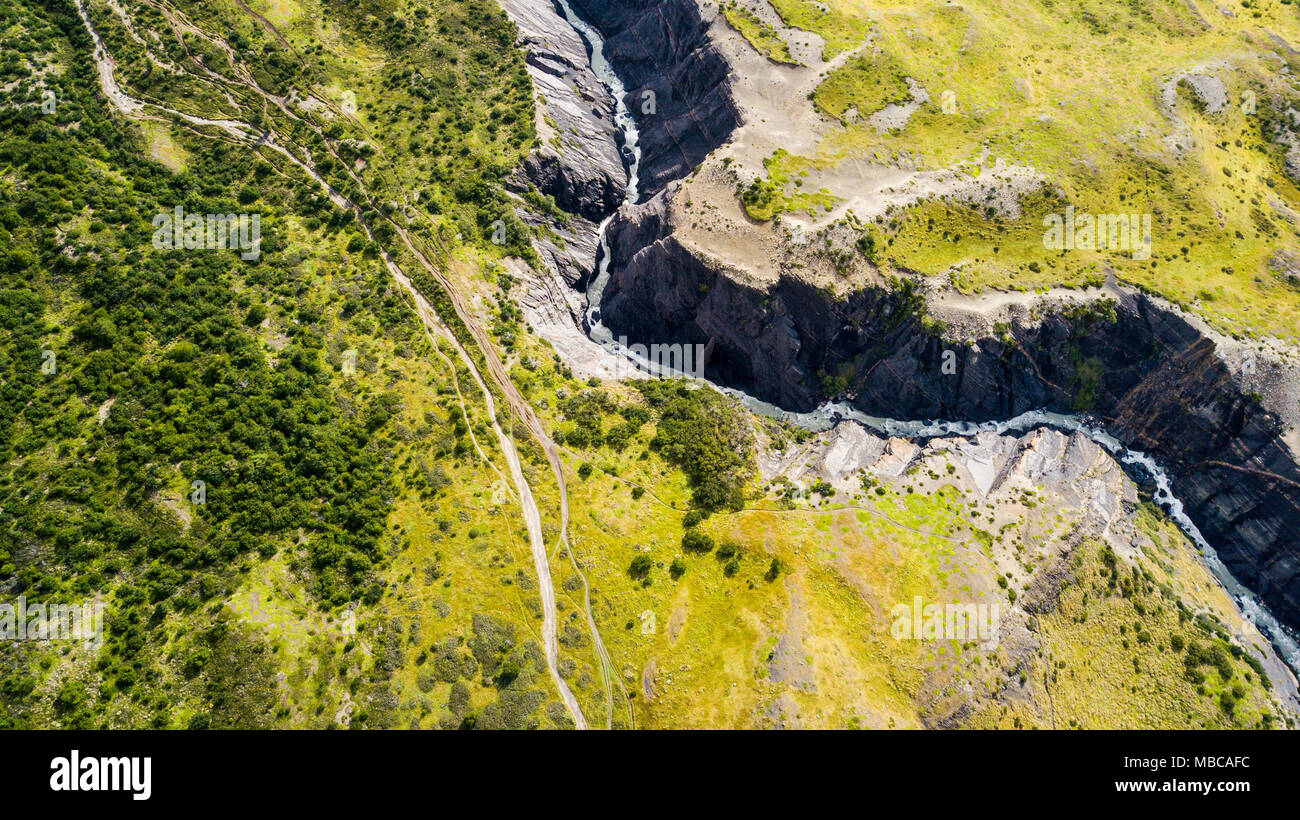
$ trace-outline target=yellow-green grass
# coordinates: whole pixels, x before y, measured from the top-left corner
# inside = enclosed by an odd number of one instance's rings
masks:
[[[376,197],[415,207],[417,235],[426,232],[445,248],[456,245],[459,237],[489,254],[518,253],[528,245],[522,227],[504,250],[490,242],[491,223],[500,217],[519,227],[505,196],[485,197],[470,185],[483,177],[495,179],[522,160],[534,141],[533,104],[521,53],[489,39],[497,24],[504,33],[513,30],[501,10],[493,8],[482,21],[457,2],[372,2],[350,5],[304,0],[289,4],[252,0],[245,5],[269,19],[275,31],[231,0],[188,6],[185,19],[206,34],[186,32],[186,47],[203,57],[204,65],[231,82],[218,82],[193,69],[174,76],[156,67],[111,8],[100,0],[89,0],[91,15],[119,65],[119,82],[132,93],[196,115],[264,123],[305,138],[297,117],[314,123],[341,146],[341,163],[324,162],[325,176],[342,191],[354,192],[344,167],[350,168]],[[301,99],[313,94],[328,105],[307,111],[290,104],[290,115],[240,83],[246,73],[270,94]],[[132,18],[167,31],[161,16],[146,3],[125,0]],[[173,63],[192,69],[194,63],[171,38],[150,49]],[[401,20],[401,28],[379,23],[390,18]],[[488,42],[492,59],[478,60]],[[441,33],[434,48],[428,46],[431,33]]]
[[[431,466],[445,471],[447,487],[433,499],[422,499],[413,488],[396,499],[387,523],[390,562],[385,571],[389,587],[379,612],[363,609],[359,616],[360,636],[353,640],[336,636],[327,643],[339,652],[344,642],[367,658],[382,655],[378,642],[395,621],[403,631],[401,662],[393,672],[392,685],[399,698],[397,726],[430,728],[444,721],[452,684],[444,680],[421,687],[421,675],[429,668],[428,649],[448,638],[464,641],[470,637],[472,616],[483,613],[515,627],[517,642],[541,642],[541,611],[532,558],[513,486],[475,385],[449,345],[440,345],[444,355],[456,363],[455,378],[466,401],[471,427],[491,466],[471,448],[459,457],[442,456],[437,436],[451,406],[457,406],[452,370],[431,348],[400,358],[396,348],[383,340],[360,336],[346,341],[361,354],[356,376],[335,375],[346,388],[362,394],[378,389],[397,389],[402,399],[400,424],[413,435],[395,443],[394,459],[405,475]],[[329,725],[347,702],[357,711],[365,705],[345,692],[344,682],[313,674],[319,663],[332,663],[315,640],[303,647],[301,637],[321,616],[303,600],[274,606],[275,619],[259,614],[268,604],[293,595],[272,597],[266,587],[266,570],[258,569],[232,600],[232,608],[247,622],[261,628],[275,648],[277,665],[286,676],[289,712],[282,720],[293,725]],[[577,665],[589,682],[585,687],[571,682],[587,714],[603,715],[604,697],[594,669],[583,655]],[[474,713],[499,700],[496,682],[475,677],[460,681],[470,689],[469,712]],[[527,462],[524,466],[550,520],[545,471]],[[552,703],[559,701],[544,674],[533,681],[545,689]],[[262,608],[250,605],[256,592]]]
[[[1178,575],[1168,575],[1152,562],[1139,559],[1137,566],[1150,574],[1132,594],[1116,592],[1109,587],[1110,570],[1105,567],[1097,544],[1084,544],[1072,563],[1073,582],[1063,591],[1058,608],[1035,619],[1045,649],[1027,674],[1028,684],[1043,695],[1051,694],[1051,724],[1057,728],[1211,728],[1281,726],[1276,709],[1258,673],[1242,660],[1230,659],[1227,679],[1211,664],[1194,665],[1192,674],[1201,677],[1201,684],[1191,681],[1185,660],[1189,645],[1227,648],[1229,644],[1196,624],[1194,617],[1180,613],[1176,602],[1181,599],[1195,610],[1198,604],[1211,606],[1224,621],[1240,620],[1234,613],[1220,613],[1222,589],[1207,583],[1206,569],[1195,562],[1182,535],[1165,523],[1167,540],[1174,546],[1160,548],[1161,553],[1176,557]],[[1007,728],[1025,724],[1031,716],[1012,704],[987,707],[975,720],[975,725]],[[1230,713],[1219,699],[1235,687],[1240,694]],[[1132,568],[1122,560],[1117,567],[1121,576],[1130,576]]]
[[[891,491],[869,499],[870,510],[773,509],[715,516],[701,526],[720,540],[733,538],[746,552],[731,577],[715,555],[683,556],[687,573],[674,582],[665,568],[678,555],[689,491],[680,473],[649,452],[649,424],[619,453],[604,447],[568,456],[574,556],[592,581],[595,615],[627,690],[640,691],[642,673],[651,658],[675,683],[661,686],[653,703],[634,697],[637,725],[753,725],[781,695],[794,701],[797,720],[810,725],[919,726],[918,698],[946,686],[953,649],[894,642],[888,634],[888,603],[914,595],[958,597],[987,570],[985,544],[956,545],[948,538],[975,534],[957,523],[963,501],[949,489],[925,495]],[[474,612],[488,612],[517,626],[520,640],[539,640],[540,616],[531,559],[519,512],[495,471],[471,451],[459,457],[435,457],[451,481],[442,496],[423,500],[408,486],[396,500],[387,525],[392,558],[384,574],[389,588],[376,611],[364,613],[357,641],[341,641],[324,619],[338,616],[306,607],[299,570],[287,558],[259,568],[249,562],[244,586],[228,600],[233,611],[270,638],[293,703],[286,722],[327,726],[352,695],[349,688],[381,651],[392,618],[401,622],[404,651],[393,677],[401,725],[431,726],[440,720],[451,684],[421,688],[419,654],[439,639],[466,637]],[[343,349],[357,348],[365,365],[347,387],[359,395],[393,389],[403,400],[395,460],[405,476],[438,447],[421,428],[430,412],[441,426],[454,399],[451,372],[431,348],[399,349],[373,317],[360,317],[346,327],[332,324],[327,354],[338,385],[347,383],[338,363]],[[377,55],[305,13],[276,20],[299,45],[321,36],[330,56],[322,88],[355,89],[360,102],[387,99]],[[515,433],[542,508],[561,609],[562,635],[584,632],[581,587],[558,541],[558,490],[525,435],[502,410],[501,422]],[[526,395],[556,428],[555,389],[579,390],[536,337],[521,333],[514,346],[502,348]],[[392,193],[429,176],[430,160],[407,150],[419,120],[408,113],[379,135],[387,152],[367,170],[367,182]],[[293,242],[311,250],[301,268],[302,283],[314,294],[341,293],[348,287],[348,256],[295,219],[284,220]],[[795,600],[805,622],[803,644],[819,686],[815,692],[772,682],[768,654],[781,636],[795,630]],[[604,695],[593,647],[571,638],[561,646],[561,662],[572,662],[571,683],[593,725],[603,725]],[[457,375],[479,443],[498,468],[505,470],[474,385],[459,365]],[[495,277],[480,274],[479,254],[461,247],[452,274],[473,287],[486,313],[492,311]],[[647,588],[627,576],[637,546],[648,547],[656,565]],[[471,710],[482,709],[498,698],[497,687],[471,680]],[[598,471],[583,480],[576,468],[588,461],[647,489],[634,500],[631,485]],[[790,183],[809,160],[782,157],[774,171]],[[286,312],[271,311],[271,335],[293,324]],[[642,635],[642,613],[656,613],[655,633]],[[770,582],[766,576],[773,556],[784,569]],[[476,130],[470,145],[487,150],[491,144]],[[241,21],[239,30],[251,39],[265,36]],[[175,646],[181,652],[190,638],[178,633]],[[231,19],[250,20],[231,6]],[[270,16],[271,4],[251,4]],[[619,387],[620,402],[635,396]]]
[[[872,725],[915,725],[908,689],[898,681],[898,655],[911,656],[920,651],[913,643],[895,644],[882,627],[886,614],[866,604],[856,584],[890,601],[909,600],[913,592],[937,595],[933,574],[925,568],[940,552],[933,539],[916,539],[886,527],[884,534],[874,534],[874,520],[864,526],[851,512],[767,511],[714,516],[703,528],[720,542],[734,541],[744,554],[734,575],[727,576],[724,560],[714,554],[682,554],[680,514],[647,496],[634,501],[626,485],[597,473],[577,486],[572,497],[577,508],[599,506],[599,512],[574,518],[575,548],[600,592],[607,615],[606,641],[634,691],[638,724],[649,726],[741,727],[759,725],[771,698],[785,693],[803,705],[803,722],[813,725],[845,726],[851,716],[865,716]],[[817,670],[817,695],[771,681],[768,653],[788,627],[792,595],[806,620],[802,652]],[[640,547],[656,562],[645,587],[626,578],[628,566]],[[650,663],[658,672],[650,686],[655,696],[647,701],[642,680]],[[685,572],[674,581],[668,567],[676,559],[685,563]],[[683,504],[687,495],[682,487],[676,495],[660,495],[670,503]],[[772,579],[767,576],[774,557],[786,571]]]
[[[852,0],[828,0],[824,2],[813,2],[809,0],[771,0],[771,4],[788,25],[818,34],[824,39],[823,59],[829,61],[841,53],[859,45],[866,40],[872,29],[872,19],[866,14],[862,4]]]
[[[188,155],[180,146],[172,135],[171,130],[167,125],[156,122],[146,122],[141,124],[141,129],[146,138],[150,155],[160,163],[174,172],[182,172],[187,169]]]
[[[819,110],[833,118],[844,119],[850,109],[856,110],[860,116],[865,116],[891,105],[906,102],[912,98],[902,66],[884,52],[872,51],[855,57],[844,69],[833,72],[817,89],[813,98]]]
[[[974,521],[987,505],[949,485],[917,475],[889,481],[846,506],[843,497],[822,506],[758,496],[744,512],[715,514],[699,526],[719,543],[734,543],[743,555],[733,576],[717,553],[685,554],[680,543],[690,494],[680,475],[645,448],[649,427],[621,455],[605,448],[569,454],[574,551],[595,590],[596,613],[616,667],[633,698],[637,726],[650,727],[792,725],[846,727],[921,726],[952,712],[966,680],[975,688],[975,726],[1183,726],[1189,714],[1203,726],[1253,726],[1272,709],[1255,673],[1237,659],[1231,684],[1208,675],[1203,694],[1155,650],[1171,634],[1210,645],[1210,638],[1192,622],[1177,623],[1175,598],[1194,610],[1207,608],[1232,631],[1245,631],[1233,605],[1174,526],[1155,508],[1141,508],[1140,521],[1162,563],[1137,559],[1153,577],[1134,599],[1166,618],[1142,626],[1157,638],[1150,646],[1120,635],[1119,624],[1132,616],[1132,603],[1120,590],[1092,595],[1089,619],[1102,629],[1073,628],[1067,587],[1067,605],[1040,617],[1039,635],[1057,668],[1050,699],[1041,679],[1048,662],[1019,660],[1005,647],[990,653],[956,642],[897,641],[890,634],[890,609],[895,603],[1000,600],[993,582],[1012,554],[1018,585],[1048,567],[1080,522],[1059,497],[1041,491],[1024,495],[1019,519],[985,534]],[[792,680],[776,649],[792,634],[804,668]],[[1245,690],[1232,719],[1223,712],[1217,697],[1233,684]],[[629,565],[641,553],[653,560],[648,583],[629,577]],[[1021,708],[999,694],[1006,685],[1024,688],[1033,706]],[[578,584],[559,581],[574,608],[581,604]],[[585,461],[599,468],[583,479],[575,469]],[[1079,577],[1097,562],[1095,543],[1088,564],[1074,571]],[[669,572],[675,560],[685,567],[679,578]],[[774,558],[780,569],[775,579],[767,574]],[[1120,560],[1120,573],[1131,573],[1130,563]],[[1144,703],[1133,706],[1135,685]]]
[[[762,221],[770,220],[779,214],[803,211],[813,218],[831,210],[843,198],[833,195],[824,188],[815,192],[802,191],[803,179],[816,164],[806,158],[791,154],[780,148],[774,155],[763,162],[768,174],[766,179],[758,178],[742,197],[744,207],[751,218]]]
[[[929,203],[908,210],[906,223],[885,255],[901,267],[937,275],[960,263],[966,287],[1026,287],[1087,281],[1109,266],[1123,279],[1198,309],[1226,332],[1294,336],[1300,312],[1300,292],[1269,270],[1268,260],[1277,248],[1296,248],[1295,226],[1270,206],[1273,199],[1292,209],[1300,202],[1300,192],[1283,168],[1282,148],[1272,142],[1275,108],[1285,108],[1291,95],[1280,70],[1292,57],[1269,39],[1269,31],[1296,42],[1300,27],[1287,6],[1265,0],[1234,19],[1222,16],[1211,4],[1194,4],[1215,27],[1203,29],[1185,3],[1135,7],[1096,2],[1069,5],[988,1],[961,5],[860,1],[852,4],[877,23],[870,53],[841,66],[816,90],[815,105],[836,117],[856,106],[863,118],[898,95],[897,75],[915,78],[932,96],[900,132],[883,133],[856,121],[837,127],[809,160],[822,169],[853,159],[906,153],[930,169],[1001,160],[1037,170],[1062,199],[1048,203],[1027,199],[1021,220],[997,219]],[[1150,260],[1092,250],[1050,251],[1042,247],[1043,218],[1068,206],[1093,214],[1132,213],[1153,215],[1153,254]],[[1227,106],[1217,114],[1203,111],[1181,86],[1171,113],[1156,102],[1164,83],[1197,65],[1226,81]],[[1165,144],[1181,123],[1194,139],[1194,148],[1175,158]],[[960,242],[940,239],[943,232],[963,236]]]
[[[732,2],[727,2],[721,8],[727,22],[751,44],[757,51],[775,62],[787,64],[797,64],[790,52],[789,45],[773,27],[759,18],[750,9]]]

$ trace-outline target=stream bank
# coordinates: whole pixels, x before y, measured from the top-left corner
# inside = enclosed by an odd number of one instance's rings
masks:
[[[633,114],[645,91],[655,92],[656,114],[637,116],[641,189],[599,225],[594,282],[577,283],[589,293],[586,327],[598,342],[622,335],[634,343],[706,344],[711,351],[705,377],[771,414],[795,412],[808,424],[840,415],[916,437],[958,433],[969,426],[1044,425],[1083,430],[1137,472],[1197,545],[1247,610],[1260,598],[1266,627],[1270,610],[1288,630],[1300,628],[1300,468],[1290,442],[1291,427],[1275,396],[1257,396],[1216,339],[1179,311],[1141,292],[1112,285],[1102,302],[1025,316],[972,338],[950,339],[927,318],[925,301],[916,291],[869,285],[839,296],[791,274],[757,285],[675,238],[674,186],[742,124],[727,88],[731,72],[692,0],[568,0],[568,6],[602,35],[602,52],[620,78]],[[1300,666],[1291,637],[1275,624],[1273,641]]]

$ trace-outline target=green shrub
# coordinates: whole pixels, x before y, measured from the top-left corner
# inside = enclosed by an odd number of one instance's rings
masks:
[[[647,578],[653,566],[653,562],[650,557],[644,554],[638,554],[631,561],[628,571],[629,576],[634,579],[641,580]]]
[[[692,553],[709,553],[714,549],[715,545],[713,540],[709,535],[702,533],[694,529],[690,529],[684,534],[682,540],[682,547],[685,552]]]
[[[741,413],[730,400],[710,389],[691,389],[676,381],[636,381],[636,385],[660,417],[650,445],[685,473],[692,488],[693,503],[703,510],[725,509],[740,510],[744,505],[743,488],[754,472],[752,434]]]
[[[768,582],[772,582],[776,580],[784,570],[782,562],[777,558],[773,558],[764,577]]]

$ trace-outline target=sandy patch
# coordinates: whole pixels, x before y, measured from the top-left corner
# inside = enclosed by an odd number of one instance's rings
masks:
[[[98,424],[102,426],[108,418],[110,414],[112,406],[113,406],[117,398],[110,398],[102,403],[97,410],[97,418]]]
[[[772,651],[768,662],[769,676],[773,682],[786,684],[795,689],[809,693],[817,692],[816,682],[804,643],[807,626],[807,613],[801,592],[792,583],[788,583],[790,594],[790,608],[787,615],[783,633]]]
[[[827,62],[817,57],[806,66],[776,65],[759,54],[719,17],[709,31],[741,81],[731,86],[743,123],[729,142],[712,155],[696,174],[684,181],[671,200],[676,239],[694,253],[727,270],[728,275],[751,284],[773,282],[784,273],[798,272],[801,277],[821,284],[828,278],[811,256],[818,234],[852,218],[866,221],[924,201],[943,197],[989,209],[1011,220],[1020,217],[1020,198],[1040,188],[1046,180],[1038,170],[984,154],[952,168],[928,169],[922,157],[905,154],[886,158],[848,157],[807,169],[798,187],[786,191],[823,192],[834,198],[829,210],[786,212],[766,224],[751,219],[740,201],[740,194],[754,179],[769,177],[763,163],[779,150],[814,159],[824,141],[844,127],[818,113],[809,97],[827,75],[861,53],[870,41]],[[860,115],[879,130],[902,129],[923,105],[933,104],[927,89],[909,78],[912,100]]]

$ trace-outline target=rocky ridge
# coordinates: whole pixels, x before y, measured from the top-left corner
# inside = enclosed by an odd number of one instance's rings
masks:
[[[537,97],[539,145],[514,181],[516,189],[532,184],[542,193],[552,196],[563,209],[591,221],[599,221],[621,204],[628,176],[616,146],[617,129],[613,123],[613,102],[591,70],[586,47],[579,35],[551,4],[525,0],[502,0],[502,5],[518,29]]]
[[[640,116],[646,199],[618,210],[609,232],[612,276],[599,308],[612,331],[635,342],[702,343],[713,347],[706,376],[791,410],[809,410],[830,397],[841,397],[866,414],[902,419],[1002,419],[1033,409],[1087,413],[1128,446],[1152,453],[1168,468],[1193,519],[1237,578],[1261,597],[1285,624],[1300,628],[1300,467],[1296,459],[1295,367],[1266,352],[1243,361],[1241,350],[1162,301],[1112,283],[1094,299],[1053,306],[1044,301],[1005,314],[1006,321],[977,320],[954,335],[933,319],[921,287],[876,281],[843,293],[789,267],[761,277],[682,238],[691,215],[676,200],[683,180],[743,122],[726,85],[733,73],[715,21],[711,29],[692,0],[595,2],[575,0],[574,7],[606,36],[607,54],[627,84],[632,102],[654,90],[659,116]]]
[[[1110,454],[1082,433],[1041,428],[1018,434],[983,433],[916,440],[876,434],[855,423],[843,422],[804,442],[760,448],[760,475],[769,487],[791,484],[806,492],[817,485],[834,487],[836,504],[850,497],[858,508],[879,516],[867,487],[881,486],[928,495],[954,487],[971,510],[967,526],[990,534],[986,547],[978,547],[979,539],[962,536],[954,547],[964,557],[955,563],[980,568],[961,575],[974,601],[998,601],[1003,611],[998,639],[1007,651],[1000,660],[1009,671],[1047,649],[1033,616],[1052,612],[1064,586],[1070,582],[1070,554],[1083,542],[1106,545],[1124,562],[1136,565],[1165,549],[1171,559],[1195,563],[1195,548],[1185,539],[1158,545],[1141,523],[1139,487]],[[1206,596],[1192,606],[1199,611],[1212,611],[1227,624],[1236,643],[1254,650],[1266,667],[1280,700],[1292,711],[1298,707],[1295,678],[1252,623],[1242,615],[1208,574],[1199,582],[1185,576],[1181,581]],[[986,704],[965,687],[943,687],[943,675],[936,673],[922,690],[931,694],[927,726],[962,726],[964,716]],[[1025,693],[1013,686],[998,693],[997,699],[1022,697]]]

